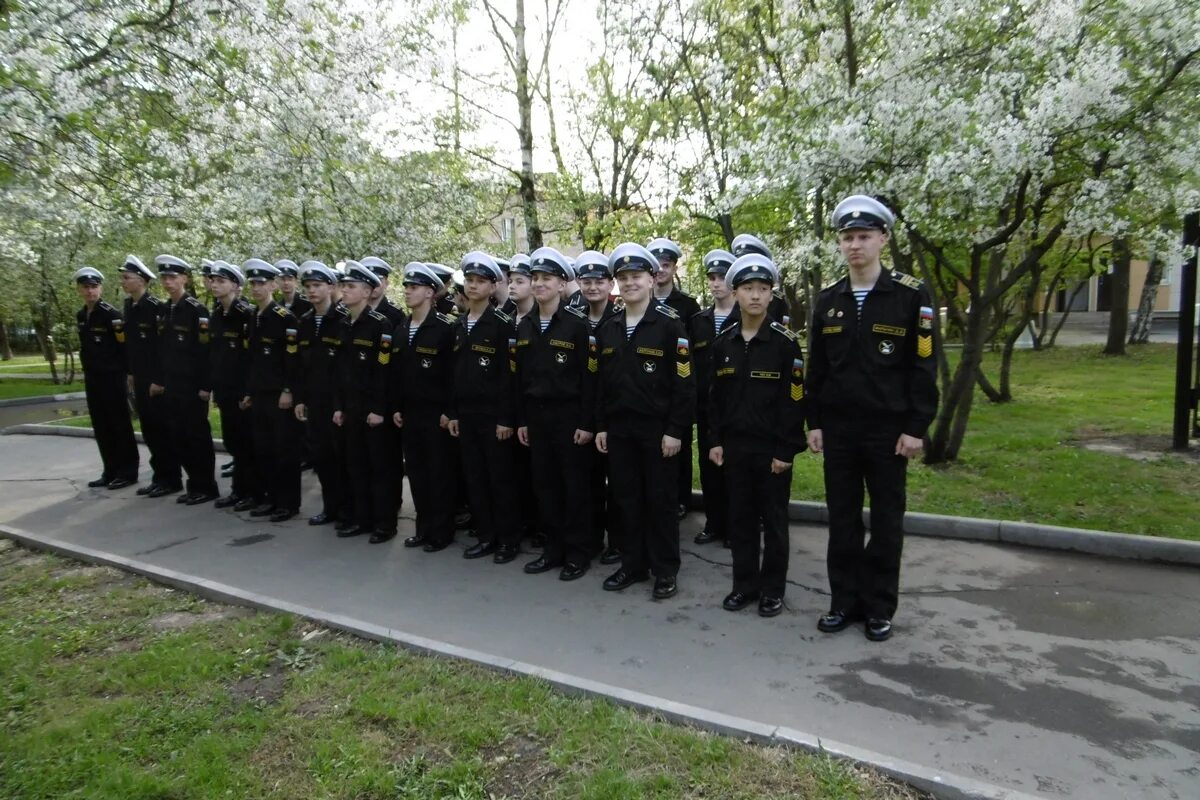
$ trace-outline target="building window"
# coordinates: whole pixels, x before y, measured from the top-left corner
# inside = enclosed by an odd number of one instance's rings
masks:
[[[501,235],[503,240],[510,245],[515,245],[515,219],[510,217],[504,217],[501,221]]]

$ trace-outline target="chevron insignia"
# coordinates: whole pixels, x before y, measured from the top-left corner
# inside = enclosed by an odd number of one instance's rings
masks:
[[[929,358],[932,354],[932,337],[928,335],[920,335],[918,339],[917,353],[920,358]]]
[[[804,396],[803,385],[799,383],[792,383],[790,389],[791,400],[795,402],[802,400]]]

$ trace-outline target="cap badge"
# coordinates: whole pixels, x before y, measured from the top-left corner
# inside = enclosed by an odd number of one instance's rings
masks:
[[[878,350],[885,355],[891,355],[894,351],[894,343],[890,340],[884,340],[879,343]]]

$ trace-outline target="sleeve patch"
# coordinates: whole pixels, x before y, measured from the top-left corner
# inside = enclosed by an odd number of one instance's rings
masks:
[[[932,330],[933,322],[933,307],[925,306],[920,307],[919,322],[919,328],[922,330],[928,331]]]
[[[689,355],[689,342],[687,338],[681,338],[683,337],[677,339],[677,354],[681,357],[685,357]]]
[[[922,334],[918,338],[917,355],[921,358],[928,358],[932,356],[933,348],[931,335]]]

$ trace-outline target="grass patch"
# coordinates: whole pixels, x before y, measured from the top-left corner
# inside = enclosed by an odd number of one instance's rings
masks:
[[[92,428],[91,416],[86,413],[53,421],[49,424],[66,426],[71,427]],[[213,438],[222,438],[222,430],[219,411],[214,405],[209,411],[209,421]],[[133,418],[133,427],[135,431],[140,431],[140,419]]]
[[[0,796],[25,798],[301,798],[673,798],[694,797],[895,800],[924,796],[874,773],[830,758],[747,744],[666,723],[602,701],[566,697],[538,680],[511,677],[452,660],[419,656],[388,646],[322,630],[291,616],[232,608],[159,586],[108,568],[92,567],[0,543],[0,728]]]
[[[84,391],[84,383],[80,380],[67,384],[56,384],[49,381],[44,381],[33,379],[5,379],[0,372],[0,399],[9,399],[27,397],[35,397]],[[83,378],[80,372],[78,377]]]
[[[1168,453],[1173,415],[1175,345],[1132,346],[1127,357],[1105,357],[1098,346],[1055,348],[1044,352],[1018,351],[1013,359],[1013,402],[995,405],[978,392],[958,463],[933,469],[915,461],[909,471],[909,511],[1023,521],[1187,539],[1200,539],[1200,462]],[[821,460],[805,453],[797,459],[792,489],[793,499],[824,500]],[[1121,455],[1084,449],[1085,442],[1114,438],[1163,455],[1159,460],[1141,461]],[[998,357],[984,363],[998,369]]]

